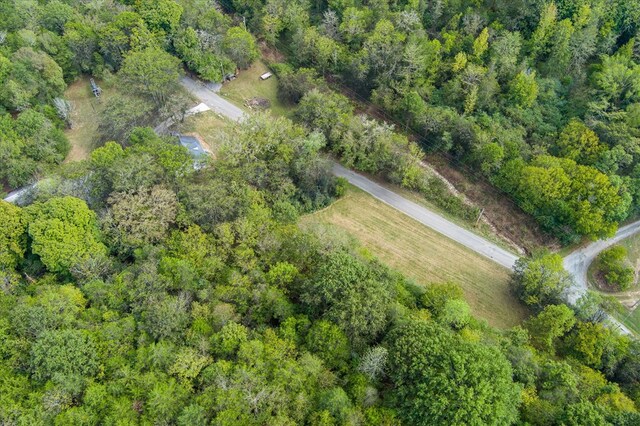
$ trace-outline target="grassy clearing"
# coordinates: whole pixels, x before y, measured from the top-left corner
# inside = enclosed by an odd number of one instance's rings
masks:
[[[65,98],[71,102],[73,110],[72,113],[72,121],[73,125],[72,129],[67,129],[65,133],[71,144],[71,149],[64,162],[79,161],[88,158],[91,151],[97,147],[98,139],[98,129],[99,117],[106,100],[113,95],[114,91],[113,87],[106,87],[99,81],[96,82],[103,88],[103,92],[100,98],[96,98],[91,91],[88,77],[82,77],[70,85],[65,92]]]
[[[202,138],[214,156],[217,155],[221,140],[220,136],[223,129],[232,122],[212,111],[207,111],[186,118],[183,122],[174,126],[173,130],[185,134],[196,134]]]
[[[356,238],[374,255],[391,267],[402,272],[407,276],[424,285],[431,283],[450,281],[460,285],[475,315],[485,319],[493,326],[505,328],[518,324],[526,317],[527,311],[511,294],[508,286],[509,274],[507,270],[476,254],[419,223],[354,187],[350,187],[345,197],[338,201],[328,208],[302,218],[302,225],[328,224],[344,231]]]
[[[271,102],[271,107],[269,108],[274,115],[290,116],[292,112],[292,107],[284,104],[278,99],[277,94],[278,86],[277,77],[274,76],[264,81],[259,78],[264,73],[269,71],[268,67],[261,61],[257,60],[250,68],[241,71],[236,79],[223,85],[220,94],[233,103],[248,111],[250,110],[245,106],[245,100],[257,97],[267,99]]]

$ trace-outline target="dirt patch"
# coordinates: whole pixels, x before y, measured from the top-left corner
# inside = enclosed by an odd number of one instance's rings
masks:
[[[257,97],[253,97],[255,98],[247,99],[245,102],[245,106],[246,106],[251,109],[264,110],[265,110],[271,107],[271,103],[268,99]]]
[[[258,44],[258,46],[262,55],[263,61],[264,59],[267,63],[284,62],[287,58],[277,50],[269,46],[263,41]]]
[[[535,219],[520,209],[507,195],[500,192],[486,181],[473,179],[451,166],[447,160],[438,154],[432,154],[427,157],[429,164],[443,176],[460,192],[464,193],[467,198],[477,206],[484,209],[484,217],[490,226],[497,230],[497,232],[524,249],[529,253],[541,247],[545,247],[555,250],[561,247],[560,242],[552,236],[543,231]]]

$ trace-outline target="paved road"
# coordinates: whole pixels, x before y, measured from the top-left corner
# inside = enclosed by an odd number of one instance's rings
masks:
[[[334,164],[333,170],[336,175],[345,178],[352,184],[392,207],[430,228],[455,241],[475,252],[511,270],[519,257],[453,223],[439,215],[375,183],[363,176],[343,167],[338,164]],[[607,240],[595,242],[568,255],[564,260],[564,266],[574,278],[574,284],[568,292],[568,301],[573,304],[587,291],[587,270],[589,265],[599,252],[615,243],[640,231],[640,221],[621,227],[613,238]],[[235,121],[240,121],[245,115],[241,109],[219,96],[215,91],[196,80],[186,76],[181,78],[181,83],[188,91],[213,110]],[[9,194],[5,201],[14,202],[32,187],[27,187]],[[628,330],[617,321],[610,318],[610,322],[620,327],[622,331],[630,334]]]
[[[353,185],[363,190],[383,202],[432,229],[472,250],[477,253],[511,270],[519,257],[504,249],[453,223],[439,215],[405,198],[338,164],[334,164],[333,170],[335,175],[346,179]]]
[[[574,285],[568,293],[568,299],[570,303],[574,303],[587,291],[588,285],[587,273],[589,266],[599,253],[614,244],[622,240],[635,234],[640,231],[640,220],[622,227],[618,230],[614,237],[604,240],[600,240],[592,243],[585,247],[576,250],[564,258],[564,268],[574,277]]]
[[[213,110],[220,114],[225,116],[235,121],[240,121],[244,115],[244,111],[235,105],[224,99],[215,92],[207,87],[201,82],[184,75],[180,82],[183,87]]]
[[[4,201],[6,201],[10,203],[14,203],[16,202],[34,186],[32,185],[25,187],[9,193],[7,197],[4,198]]]

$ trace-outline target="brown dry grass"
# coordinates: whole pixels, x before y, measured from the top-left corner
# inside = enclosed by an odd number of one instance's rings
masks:
[[[527,316],[527,310],[511,294],[508,283],[509,271],[415,221],[354,187],[350,187],[346,195],[328,208],[305,217],[301,221],[303,225],[328,224],[342,230],[358,239],[368,250],[386,264],[423,285],[447,281],[454,282],[460,285],[475,315],[484,319],[491,325],[504,328],[518,324]]]

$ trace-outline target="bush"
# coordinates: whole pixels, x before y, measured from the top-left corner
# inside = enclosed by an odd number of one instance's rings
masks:
[[[630,288],[634,281],[634,270],[626,264],[626,260],[628,252],[624,246],[615,245],[604,251],[598,256],[598,269],[604,278],[607,284],[618,291],[624,291]]]

